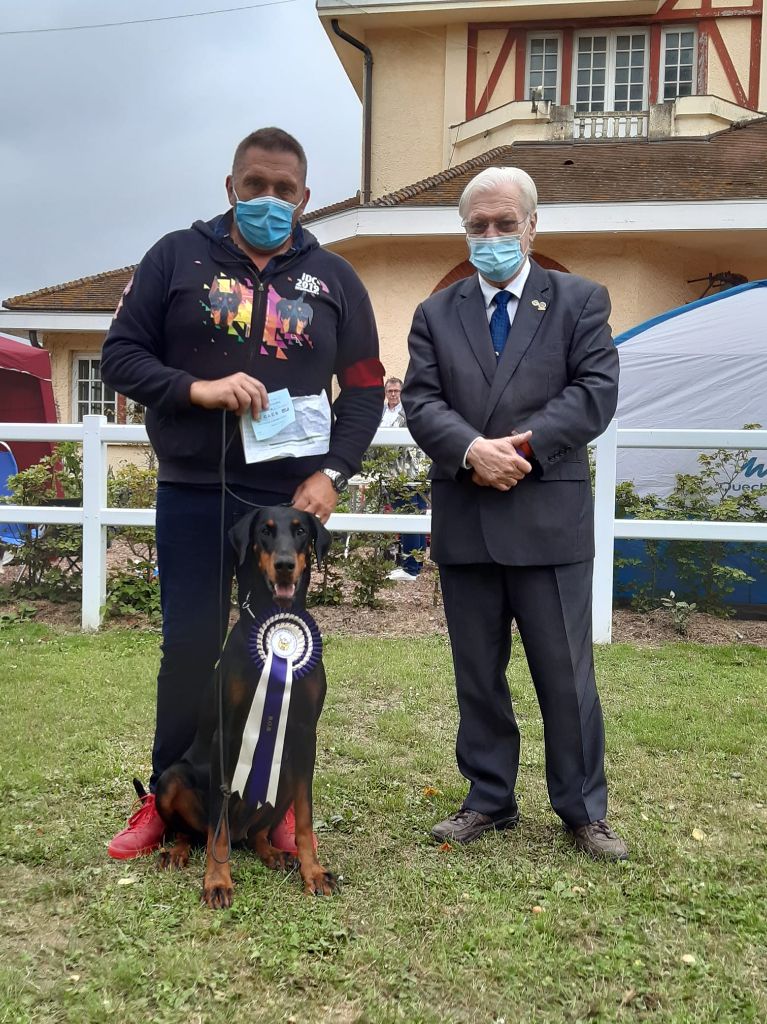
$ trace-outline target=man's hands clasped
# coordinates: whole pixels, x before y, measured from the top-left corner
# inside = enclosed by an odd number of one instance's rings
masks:
[[[467,456],[467,463],[472,469],[472,480],[476,485],[493,487],[502,491],[507,491],[518,484],[532,469],[530,462],[517,452],[516,448],[529,441],[532,436],[531,430],[508,437],[495,439],[479,438],[472,444]]]

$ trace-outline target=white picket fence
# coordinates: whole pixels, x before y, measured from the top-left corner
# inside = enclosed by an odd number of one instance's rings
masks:
[[[713,540],[767,542],[767,523],[639,520],[614,519],[617,447],[693,449],[767,449],[767,430],[659,430],[617,429],[615,422],[596,440],[595,527],[596,547],[592,612],[594,639],[598,644],[611,642],[614,540],[618,538]],[[0,521],[20,523],[78,525],[83,528],[82,630],[99,629],[106,592],[106,531],[109,526],[155,526],[155,509],[110,508],[107,504],[107,444],[148,443],[145,427],[111,425],[101,416],[86,416],[82,424],[0,424],[0,441],[74,441],[83,443],[83,507],[0,505]],[[332,516],[327,526],[334,532],[430,533],[430,514],[339,513]],[[373,444],[387,446],[413,445],[411,434],[404,428],[388,428],[377,431]]]

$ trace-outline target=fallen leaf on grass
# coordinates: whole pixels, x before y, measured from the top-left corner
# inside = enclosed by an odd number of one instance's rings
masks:
[[[693,839],[700,842],[705,840],[706,834],[702,830],[698,828],[694,828],[691,834]]]
[[[695,956],[691,954],[684,954],[681,958],[682,962],[688,965],[694,965],[698,962]]]
[[[422,793],[424,797],[429,798],[436,796],[442,795],[440,790],[434,787],[430,786],[423,787]]]
[[[539,914],[543,913],[543,909],[540,905],[536,905],[532,907],[532,913],[535,914]]]
[[[637,994],[636,989],[630,988],[624,992],[623,996],[620,1003],[620,1006],[623,1007],[627,1006],[636,998]]]
[[[138,880],[134,877],[126,876],[118,879],[117,884],[121,886],[125,886],[133,884]]]
[[[74,982],[78,982],[80,979],[80,975],[78,974],[72,974],[68,976],[68,980]]]
[[[584,894],[586,891],[584,887],[577,885],[573,885],[571,891],[576,894]]]
[[[445,842],[438,847],[439,851],[444,852],[448,852],[452,850],[452,846],[449,842]]]

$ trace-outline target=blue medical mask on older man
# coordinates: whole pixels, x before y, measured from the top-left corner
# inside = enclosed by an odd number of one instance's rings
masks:
[[[257,249],[269,252],[279,248],[288,238],[292,231],[292,219],[297,206],[272,196],[259,197],[246,201],[241,201],[233,189],[236,201],[235,214],[237,225],[246,242]]]
[[[510,280],[522,265],[526,255],[522,251],[519,238],[515,236],[507,237],[469,239],[470,255],[469,260],[483,276],[494,283],[500,283]]]
[[[522,249],[521,241],[527,226],[519,233],[492,236],[478,235],[466,235],[470,251],[470,261],[485,278],[495,283],[509,281],[522,266],[527,255]]]

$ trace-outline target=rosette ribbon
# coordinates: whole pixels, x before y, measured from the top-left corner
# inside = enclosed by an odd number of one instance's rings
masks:
[[[304,610],[289,611],[273,610],[254,622],[248,634],[248,649],[250,657],[260,673],[245,724],[231,787],[233,794],[240,794],[247,803],[257,807],[266,804],[275,805],[283,759],[287,722],[294,682],[301,680],[319,664],[322,651],[322,640],[315,620]]]

